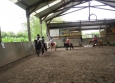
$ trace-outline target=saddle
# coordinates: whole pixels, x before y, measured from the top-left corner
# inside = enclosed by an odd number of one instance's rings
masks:
[[[56,44],[52,42],[51,45],[52,46],[54,46]]]

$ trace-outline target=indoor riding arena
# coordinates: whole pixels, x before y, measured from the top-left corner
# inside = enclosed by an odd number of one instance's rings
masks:
[[[14,42],[6,43],[2,42],[1,30],[0,33],[0,83],[115,83],[115,19],[110,19],[98,20],[96,15],[94,14],[92,15],[96,16],[96,20],[90,20],[90,16],[93,14],[90,14],[90,2],[93,0],[18,0],[14,2],[16,0],[9,0],[11,1],[26,11],[27,19],[28,38],[29,42]],[[55,18],[61,15],[72,7],[74,7],[77,5],[82,4],[85,3],[89,3],[88,7],[89,9],[89,20],[85,21],[67,22],[51,22],[53,18]],[[42,25],[42,21],[46,21],[47,31],[47,39],[45,43],[47,47],[47,52],[42,45],[42,44],[43,43],[37,44],[42,46],[38,49],[36,48],[35,41],[34,43],[31,39],[30,22],[30,19],[29,21],[30,15],[34,12],[36,17],[41,19],[40,20],[41,25]],[[96,43],[94,42],[88,43],[94,38],[95,34],[83,34],[83,31],[89,31],[91,30],[96,30],[100,33],[97,34],[96,33],[98,39]],[[114,8],[115,8],[115,0],[95,0],[107,5],[108,5]],[[64,47],[64,42],[65,44],[67,38],[69,38],[70,42],[73,46],[74,48],[70,49],[70,46],[66,47]],[[56,42],[55,47],[51,46],[49,46],[49,41],[51,37],[53,42]],[[49,7],[45,9],[40,12],[35,12],[38,10],[44,7],[47,6]],[[41,34],[40,34],[42,37],[42,26],[39,28],[41,29]],[[54,3],[55,1],[55,5],[51,5],[51,3]],[[85,8],[87,6],[83,7],[81,5],[81,8]],[[41,51],[44,50],[44,52]],[[39,54],[37,52],[38,50]],[[56,46],[56,51],[55,49]],[[52,52],[51,50],[52,47]]]

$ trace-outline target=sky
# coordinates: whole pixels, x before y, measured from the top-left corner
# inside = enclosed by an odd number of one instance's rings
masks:
[[[5,32],[11,31],[15,33],[16,33],[22,30],[22,28],[23,28],[21,24],[24,22],[26,22],[26,14],[25,10],[24,10],[13,3],[11,1],[7,0],[0,0],[0,21],[1,31],[7,31]]]
[[[25,10],[24,10],[10,1],[8,0],[0,0],[0,22],[1,30],[3,31],[7,31],[5,32],[11,31],[15,33],[16,33],[22,30],[23,28],[21,24],[25,22],[26,22],[26,14]],[[85,9],[69,14],[62,16],[61,17],[63,20],[68,21],[73,21],[84,20],[88,20],[88,17],[89,13],[88,9],[89,8]],[[112,19],[115,18],[115,11],[110,11],[98,9],[91,8],[91,15],[92,13],[95,14],[97,17],[97,19],[103,19],[108,18]],[[91,5],[102,5],[101,3],[94,1],[93,2],[92,0]],[[65,13],[75,10],[77,9],[73,8],[66,12]],[[86,6],[89,4],[87,3],[83,4],[78,6]],[[95,19],[96,18],[93,14],[93,16],[91,16],[91,19]],[[106,6],[103,8],[107,7],[105,8],[114,9],[108,6]]]

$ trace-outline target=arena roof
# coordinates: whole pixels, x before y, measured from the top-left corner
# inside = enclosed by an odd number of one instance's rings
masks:
[[[28,12],[29,16],[31,14],[33,14],[37,17],[41,18],[43,20],[48,21],[54,18],[59,16],[61,14],[65,12],[70,9],[70,8],[75,6],[81,4],[85,3],[89,1],[93,1],[91,0],[9,0],[11,1]],[[115,0],[96,0],[94,1],[98,1],[106,5],[108,5],[114,8],[115,8]]]

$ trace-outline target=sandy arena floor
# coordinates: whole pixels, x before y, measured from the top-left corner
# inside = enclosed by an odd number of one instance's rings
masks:
[[[106,46],[102,48],[94,47],[96,48],[88,47],[77,47],[73,50],[68,50],[68,51],[63,48],[58,48],[57,51],[52,51],[54,52],[49,51],[44,54],[45,55],[40,55],[38,58],[37,55],[31,55],[27,57],[15,62],[0,68],[0,83],[115,83],[115,47],[108,47]]]

